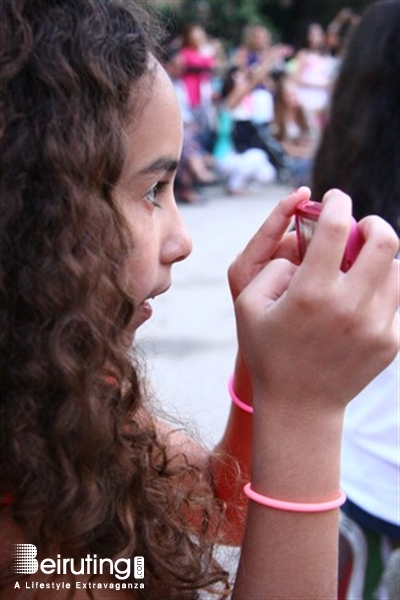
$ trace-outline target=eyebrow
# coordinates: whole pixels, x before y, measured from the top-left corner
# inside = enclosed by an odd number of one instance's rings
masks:
[[[161,158],[143,168],[138,174],[144,174],[155,173],[163,171],[172,172],[176,171],[179,165],[179,161],[165,158]]]

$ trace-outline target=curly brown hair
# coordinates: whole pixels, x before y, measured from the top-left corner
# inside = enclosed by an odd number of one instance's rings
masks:
[[[125,261],[132,243],[126,225],[113,200],[113,189],[120,175],[125,156],[123,135],[128,116],[143,90],[141,78],[149,69],[149,55],[157,52],[157,26],[142,0],[2,0],[1,89],[1,339],[3,366],[1,373],[1,494],[13,494],[12,514],[29,542],[38,546],[41,556],[59,554],[80,558],[89,552],[108,557],[143,555],[146,567],[146,598],[197,598],[199,588],[226,586],[226,575],[213,558],[213,546],[209,523],[216,508],[211,489],[194,466],[171,460],[146,413],[147,395],[142,383],[141,366],[130,348],[129,325],[135,308],[125,277]],[[186,514],[193,509],[200,518],[200,528],[190,524]],[[11,572],[2,572],[2,586],[10,582]]]

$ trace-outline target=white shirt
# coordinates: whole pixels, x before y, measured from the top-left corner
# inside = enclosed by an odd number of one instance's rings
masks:
[[[350,404],[346,410],[342,447],[341,486],[351,500],[361,508],[372,515],[396,525],[400,525],[400,441],[399,354],[396,359],[367,386]]]

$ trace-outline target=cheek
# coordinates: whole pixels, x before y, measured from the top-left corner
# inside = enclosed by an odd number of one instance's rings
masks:
[[[136,299],[142,299],[143,294],[150,288],[157,274],[157,269],[159,262],[159,253],[157,244],[152,236],[152,232],[148,229],[145,236],[142,235],[134,241],[132,251],[127,262],[127,274],[133,294]]]
[[[135,300],[137,302],[141,301],[145,290],[145,283],[149,281],[148,270],[148,266],[146,258],[140,251],[139,249],[134,247],[126,263],[126,276],[131,294]]]

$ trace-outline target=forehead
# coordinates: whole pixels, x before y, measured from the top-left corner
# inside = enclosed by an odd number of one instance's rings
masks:
[[[254,26],[251,32],[251,36],[253,39],[262,40],[268,40],[270,36],[269,32],[265,27],[261,26]]]
[[[317,23],[314,23],[309,26],[309,32],[310,34],[319,35],[324,33],[323,30],[322,26]]]
[[[154,63],[151,69],[134,88],[132,92],[136,97],[139,89],[138,102],[134,101],[127,131],[127,160],[131,167],[140,170],[141,166],[147,164],[159,155],[179,159],[182,142],[182,123],[180,107],[172,84],[168,75],[159,63]]]

